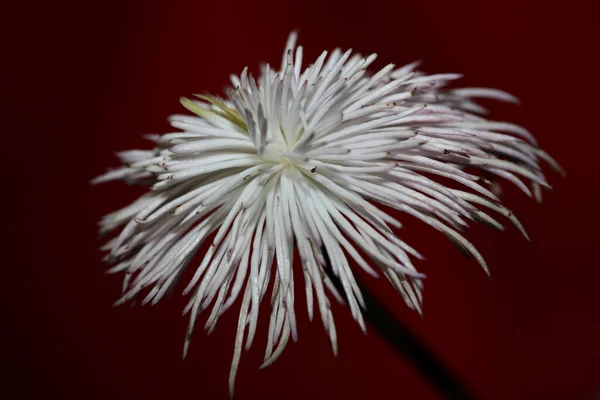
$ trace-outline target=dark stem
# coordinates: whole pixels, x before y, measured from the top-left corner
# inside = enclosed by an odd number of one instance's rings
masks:
[[[476,398],[469,390],[443,362],[404,324],[391,313],[387,307],[368,290],[358,277],[355,277],[364,299],[366,307],[365,316],[366,322],[403,357],[407,358],[410,362],[425,378],[430,384],[434,386],[448,399],[465,400],[475,400]],[[340,293],[344,293],[342,285],[338,278],[334,275],[329,267],[326,271]],[[323,253],[329,266],[329,259],[327,253],[323,247]]]

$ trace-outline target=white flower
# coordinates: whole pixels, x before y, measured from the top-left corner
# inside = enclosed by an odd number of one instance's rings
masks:
[[[120,235],[106,246],[109,261],[117,263],[109,272],[126,272],[120,305],[150,288],[142,303],[156,303],[173,288],[199,247],[207,240],[212,243],[183,293],[192,295],[184,313],[191,313],[184,349],[185,356],[198,313],[213,306],[205,328],[212,331],[220,315],[243,296],[230,378],[231,391],[242,348],[250,348],[257,325],[260,304],[273,280],[269,332],[264,365],[270,364],[280,355],[290,337],[297,339],[294,299],[296,295],[293,268],[302,268],[309,316],[312,320],[314,303],[336,353],[336,331],[330,307],[330,296],[346,301],[355,320],[365,329],[361,309],[363,302],[350,265],[355,264],[374,276],[385,275],[409,307],[421,312],[423,275],[412,265],[411,257],[422,259],[420,254],[395,235],[401,223],[375,205],[380,204],[411,215],[449,236],[488,270],[482,256],[459,232],[471,221],[480,221],[502,230],[502,225],[481,209],[491,210],[508,218],[526,235],[515,216],[502,205],[481,174],[508,179],[529,196],[540,196],[540,187],[548,186],[539,166],[540,158],[559,168],[540,148],[530,133],[515,124],[485,120],[486,110],[471,100],[480,97],[516,102],[514,97],[498,90],[478,88],[446,89],[447,83],[460,77],[457,73],[429,75],[416,71],[417,62],[397,69],[391,64],[371,75],[367,70],[376,54],[366,57],[347,51],[325,52],[310,66],[302,70],[303,47],[295,47],[296,34],[290,35],[279,72],[265,64],[257,81],[244,68],[240,77],[231,76],[233,87],[224,100],[201,94],[197,100],[181,99],[182,104],[197,116],[175,115],[170,118],[172,126],[182,131],[149,137],[157,144],[152,150],[135,150],[118,153],[125,165],[98,178],[94,182],[120,179],[130,183],[149,183],[152,189],[129,206],[106,216],[101,222],[102,232],[124,225]],[[332,272],[343,284],[344,294],[338,293],[325,270],[325,250]]]

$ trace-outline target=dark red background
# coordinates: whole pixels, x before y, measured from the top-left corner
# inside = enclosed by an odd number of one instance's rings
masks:
[[[6,114],[3,202],[7,221],[3,286],[2,361],[9,371],[4,398],[77,399],[227,398],[227,373],[232,354],[236,312],[227,313],[211,337],[198,332],[187,360],[179,358],[187,320],[179,316],[185,300],[177,296],[155,307],[110,308],[119,293],[120,279],[104,275],[96,240],[96,222],[100,216],[132,200],[138,191],[116,184],[90,188],[88,180],[116,162],[112,151],[146,146],[140,135],[168,131],[167,115],[182,111],[177,97],[206,90],[219,92],[232,71],[238,73],[246,64],[255,70],[262,60],[277,64],[288,32],[298,27],[309,59],[337,45],[380,54],[379,66],[422,59],[428,72],[465,72],[462,84],[503,88],[523,99],[521,107],[493,106],[494,117],[519,122],[537,135],[541,144],[570,172],[567,180],[547,171],[554,189],[539,206],[510,188],[503,197],[521,219],[534,242],[528,243],[510,226],[504,234],[476,226],[468,234],[487,259],[494,277],[490,281],[474,262],[466,260],[444,237],[404,217],[408,227],[402,236],[428,258],[418,265],[427,273],[424,319],[409,311],[384,281],[368,282],[394,311],[483,399],[591,399],[600,394],[599,236],[598,137],[600,18],[597,1],[560,2],[511,0],[497,1],[324,1],[270,2],[141,1],[104,1],[30,2],[31,8],[5,13],[3,77],[2,112]],[[439,393],[372,331],[364,337],[344,307],[335,307],[341,352],[335,359],[319,321],[309,323],[300,300],[299,343],[290,345],[273,367],[257,371],[264,349],[266,320],[252,350],[243,356],[236,388],[237,398],[440,398]]]

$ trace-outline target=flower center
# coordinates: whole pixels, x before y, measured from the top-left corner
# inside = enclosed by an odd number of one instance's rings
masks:
[[[281,140],[272,140],[266,147],[263,156],[263,161],[277,163],[286,166],[294,166],[296,163],[298,161],[288,157],[284,154],[290,150],[286,144]]]

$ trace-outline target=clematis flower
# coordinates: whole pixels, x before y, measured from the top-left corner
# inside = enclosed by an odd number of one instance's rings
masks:
[[[527,237],[517,218],[498,200],[490,176],[512,182],[528,196],[540,199],[542,187],[549,187],[540,167],[541,159],[559,169],[527,130],[514,124],[489,120],[483,107],[473,101],[477,97],[517,103],[517,98],[496,89],[446,87],[462,75],[449,73],[430,75],[417,71],[418,62],[398,68],[391,64],[372,74],[368,70],[377,55],[364,56],[348,51],[323,52],[314,63],[303,69],[303,48],[295,46],[296,33],[290,34],[279,70],[265,64],[256,80],[245,68],[239,76],[231,76],[232,86],[224,98],[208,95],[180,99],[183,106],[194,115],[171,115],[170,123],[178,132],[148,136],[155,146],[148,150],[134,150],[117,153],[124,165],[95,179],[94,183],[120,179],[127,183],[148,185],[150,190],[128,206],[102,218],[101,232],[121,229],[120,234],[106,245],[112,273],[125,272],[121,304],[142,296],[142,304],[158,302],[175,287],[188,266],[195,270],[183,293],[191,297],[183,313],[191,316],[184,347],[185,357],[198,314],[210,308],[205,328],[212,332],[220,316],[242,297],[229,384],[231,393],[242,349],[251,347],[259,318],[259,307],[270,289],[271,311],[264,366],[276,361],[290,339],[297,340],[295,298],[303,285],[309,316],[312,321],[315,307],[336,353],[336,332],[331,306],[332,297],[347,304],[354,319],[365,330],[362,310],[364,303],[352,269],[361,268],[372,276],[384,275],[411,309],[421,312],[424,275],[415,268],[412,261],[423,257],[397,235],[402,223],[378,205],[411,215],[446,235],[488,270],[483,257],[461,233],[472,222],[482,222],[500,230],[504,228],[490,212],[507,218]],[[211,243],[198,266],[190,262],[203,243]],[[294,268],[302,270],[303,282],[295,282]],[[341,281],[341,290],[336,289],[331,277]]]

